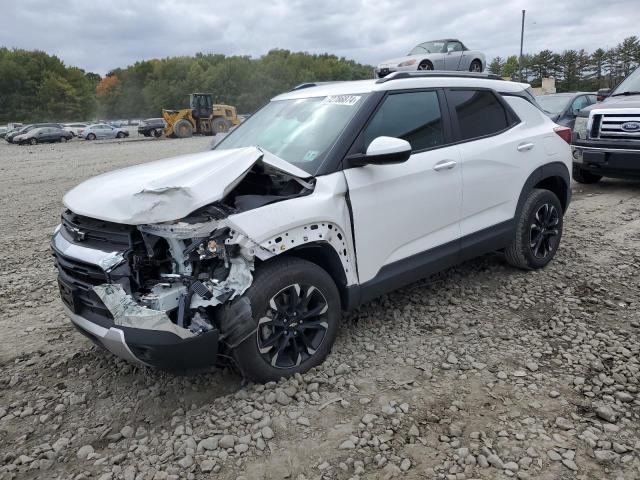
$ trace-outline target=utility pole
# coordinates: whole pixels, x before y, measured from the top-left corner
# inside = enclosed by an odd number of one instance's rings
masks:
[[[523,49],[523,47],[524,27],[525,19],[525,14],[526,10],[522,10],[521,36],[520,43],[520,52],[518,66],[519,64],[519,79],[521,83],[523,81],[522,72]]]

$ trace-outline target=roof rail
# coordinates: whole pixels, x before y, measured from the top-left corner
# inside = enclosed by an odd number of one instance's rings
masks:
[[[499,80],[503,80],[503,78],[498,75],[490,73],[463,72],[459,71],[453,71],[449,72],[445,71],[422,71],[408,72],[394,72],[376,81],[378,84],[393,80],[412,78],[432,78],[445,77],[468,78]]]
[[[327,84],[335,83],[339,83],[341,81],[325,81],[321,82],[308,82],[302,83],[292,88],[290,91],[294,91],[303,89],[317,86]]]

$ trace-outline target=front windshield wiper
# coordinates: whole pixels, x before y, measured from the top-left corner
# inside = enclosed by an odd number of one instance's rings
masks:
[[[610,95],[611,97],[620,96],[621,96],[640,95],[640,91],[627,91],[625,92],[617,93]]]

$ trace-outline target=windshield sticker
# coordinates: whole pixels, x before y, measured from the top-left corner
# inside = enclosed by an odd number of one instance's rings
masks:
[[[356,104],[360,100],[361,96],[355,95],[328,95],[320,104],[326,104],[341,105],[352,106]]]
[[[314,150],[310,150],[308,151],[307,151],[303,158],[303,161],[307,161],[308,162],[312,161],[317,157],[318,153],[318,151]]]

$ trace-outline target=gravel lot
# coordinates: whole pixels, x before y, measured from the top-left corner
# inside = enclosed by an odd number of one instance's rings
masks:
[[[171,140],[132,140],[83,142],[25,147],[0,144],[0,247],[4,255],[0,270],[0,479],[25,478],[170,479],[187,478],[254,479],[505,479],[640,479],[640,396],[640,294],[637,281],[640,268],[640,183],[608,180],[594,186],[574,186],[574,200],[566,218],[564,239],[555,261],[544,271],[526,273],[509,268],[498,254],[489,255],[374,301],[347,317],[332,354],[323,366],[297,378],[266,385],[244,385],[233,371],[215,369],[178,376],[129,365],[100,350],[73,329],[62,313],[47,240],[59,218],[63,193],[85,178],[119,167],[178,154],[205,150],[210,139]]]

